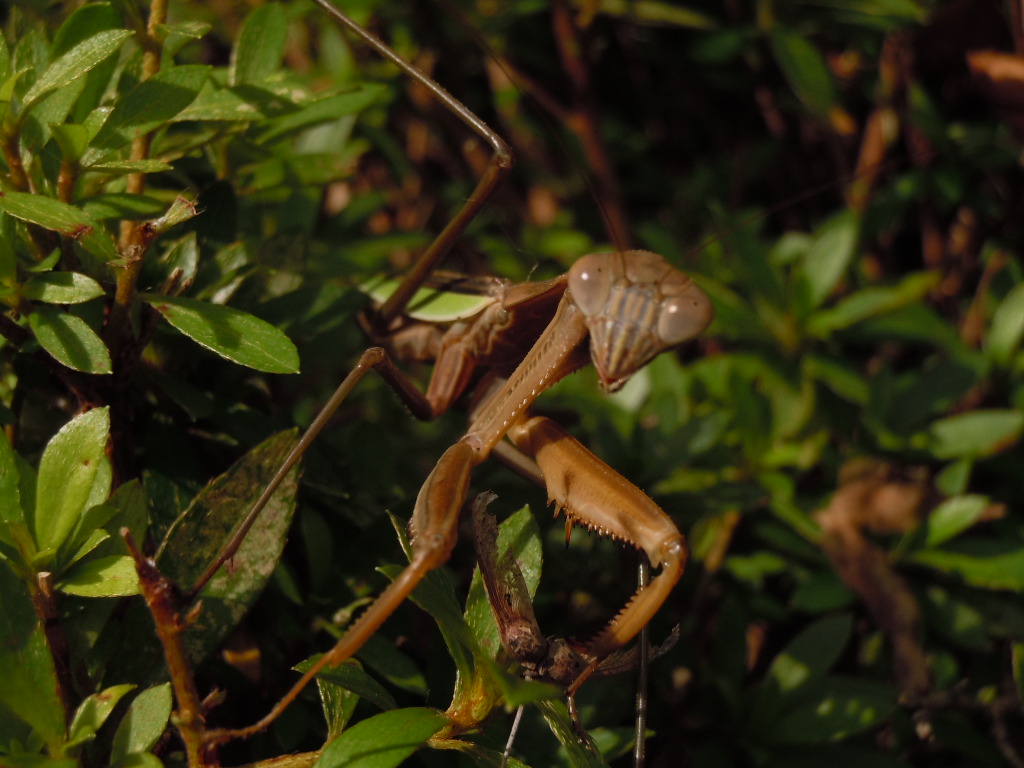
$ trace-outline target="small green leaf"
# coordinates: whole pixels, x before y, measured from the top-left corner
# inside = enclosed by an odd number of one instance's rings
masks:
[[[86,149],[89,137],[88,129],[82,125],[67,123],[51,126],[51,132],[61,151],[62,158],[66,161],[74,163],[78,161]]]
[[[358,723],[326,746],[315,764],[315,768],[394,768],[423,746],[428,739],[444,727],[448,722],[444,714],[430,708],[406,708],[382,713]]]
[[[802,280],[803,291],[807,310],[817,308],[825,301],[845,274],[855,253],[858,240],[860,223],[859,218],[853,210],[845,210],[834,216],[817,229],[814,240],[804,257],[798,279]]]
[[[148,751],[157,741],[167,727],[173,703],[170,683],[164,683],[141,692],[132,702],[127,712],[121,721],[114,736],[111,752],[111,764],[115,765],[124,760],[131,754]]]
[[[56,550],[68,535],[94,495],[105,496],[109,494],[110,474],[105,452],[110,426],[109,409],[105,407],[91,410],[68,422],[49,442],[40,461],[37,483],[35,515],[30,523],[38,548]],[[93,486],[97,484],[104,486],[97,491]],[[104,464],[107,471],[100,471]]]
[[[267,143],[282,136],[316,124],[355,114],[377,102],[383,92],[383,88],[375,85],[361,85],[347,92],[326,97],[305,106],[298,111],[264,121],[264,128],[259,137],[260,143]]]
[[[298,352],[287,336],[270,324],[252,315],[230,307],[185,298],[154,295],[140,295],[142,299],[150,304],[175,328],[201,345],[229,360],[262,371],[276,373],[296,373],[299,369]]]
[[[109,352],[102,340],[85,321],[80,318],[41,303],[28,316],[30,326],[41,346],[63,365],[78,371],[95,374],[108,374],[112,372],[112,364]]]
[[[907,555],[909,560],[946,573],[956,574],[969,584],[986,589],[1024,590],[1024,549],[1012,542],[1003,542],[984,539],[967,540],[959,539],[949,544],[947,549],[923,549]]]
[[[317,674],[317,678],[324,680],[353,692],[383,710],[395,709],[397,705],[390,693],[373,678],[364,671],[358,661],[354,659],[349,659],[341,665],[336,667],[328,667],[322,670]],[[306,672],[319,657],[315,657],[296,665],[295,669],[300,672]]]
[[[938,420],[932,423],[930,431],[930,449],[938,459],[948,459],[966,456],[976,457],[992,455],[1006,449],[1018,441],[1024,426],[1024,413],[1013,410],[990,409],[973,411]]]
[[[87,560],[76,566],[58,581],[57,588],[62,592],[82,597],[122,597],[140,593],[136,570],[132,558],[126,554],[107,557]]]
[[[127,144],[137,137],[144,135],[171,120],[194,100],[210,72],[211,67],[198,65],[183,65],[162,70],[153,77],[140,83],[119,100],[100,130],[91,143],[91,149],[83,159],[83,165],[92,165],[102,156]]]
[[[989,499],[983,496],[969,495],[949,499],[941,504],[930,513],[927,523],[927,536],[924,546],[931,547],[937,546],[954,537],[974,524],[981,516],[989,506]]]
[[[99,693],[88,696],[78,707],[69,729],[69,745],[80,744],[95,737],[97,731],[102,726],[121,698],[136,686],[129,684],[121,684],[106,689]]]
[[[48,272],[30,277],[23,286],[22,294],[25,298],[55,304],[75,304],[85,302],[103,295],[104,291],[98,282],[83,274],[71,272]]]
[[[22,115],[26,114],[44,95],[59,88],[66,86],[84,75],[118,50],[123,42],[134,33],[127,29],[102,31],[82,42],[52,63],[25,95],[22,104]]]
[[[773,661],[768,671],[768,678],[774,681],[782,693],[792,692],[821,678],[833,665],[847,643],[853,626],[852,617],[846,613],[836,616],[823,618],[802,631]]]
[[[1024,284],[1020,284],[1012,288],[996,309],[985,343],[986,350],[993,360],[1002,365],[1006,365],[1019,345],[1024,334]]]
[[[260,85],[279,68],[286,43],[288,26],[284,11],[280,5],[271,3],[258,8],[248,15],[244,23],[236,45],[232,53],[229,75],[229,83],[234,86],[245,83]]]
[[[793,91],[803,104],[819,118],[826,119],[831,111],[837,104],[837,92],[826,62],[818,50],[805,38],[794,30],[781,26],[774,26],[769,38],[776,61]]]
[[[114,260],[118,255],[115,243],[108,233],[90,216],[80,209],[58,200],[41,195],[16,192],[0,192],[0,209],[17,218],[57,232],[78,241],[82,247],[94,255],[106,261]]]

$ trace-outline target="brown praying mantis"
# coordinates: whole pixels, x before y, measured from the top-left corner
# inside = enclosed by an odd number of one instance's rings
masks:
[[[684,570],[687,554],[685,540],[670,518],[642,491],[595,456],[552,419],[530,414],[534,401],[559,380],[587,365],[595,366],[603,390],[613,392],[656,356],[701,334],[713,317],[712,303],[694,282],[660,256],[640,249],[591,254],[579,259],[565,275],[542,282],[493,282],[489,304],[443,328],[401,316],[408,303],[470,221],[493,194],[512,162],[506,143],[458,101],[327,2],[315,0],[322,9],[429,90],[493,148],[492,160],[473,195],[417,262],[394,293],[365,322],[373,337],[384,345],[369,348],[317,416],[225,548],[190,592],[193,596],[230,557],[280,483],[362,377],[375,369],[418,419],[432,419],[446,413],[477,379],[467,432],[442,455],[420,489],[410,524],[412,554],[410,563],[349,628],[333,648],[312,665],[267,715],[248,727],[209,732],[211,745],[245,737],[265,729],[323,668],[340,664],[358,651],[430,571],[446,563],[455,544],[457,523],[468,495],[471,471],[493,454],[540,484],[570,524],[579,524],[643,551],[660,572],[649,585],[641,587],[615,617],[578,652],[586,663],[562,680],[571,696],[614,653],[631,641],[659,610]],[[425,394],[396,367],[392,357],[432,358],[437,361]]]

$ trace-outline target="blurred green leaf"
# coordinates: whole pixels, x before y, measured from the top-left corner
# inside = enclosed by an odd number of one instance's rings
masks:
[[[801,704],[788,710],[775,725],[771,734],[771,742],[795,744],[842,740],[879,724],[895,711],[897,704],[897,692],[894,687],[870,681],[829,675],[808,693]]]
[[[247,16],[232,54],[229,81],[232,86],[245,83],[260,84],[280,67],[287,35],[287,22],[282,6],[275,4],[267,4],[256,9]]]
[[[999,364],[1006,365],[1024,337],[1024,284],[1013,287],[998,306],[992,318],[991,325],[985,341],[986,352]]]
[[[937,507],[929,514],[927,522],[927,535],[924,546],[931,547],[937,546],[953,538],[973,525],[991,505],[987,497],[968,495],[948,499]]]
[[[826,119],[831,111],[838,106],[836,88],[824,59],[819,52],[803,35],[788,27],[777,25],[770,30],[769,41],[776,61],[793,91],[807,109],[821,119]]]
[[[1006,449],[1017,442],[1024,427],[1024,412],[1009,410],[988,409],[969,412],[952,416],[936,421],[931,425],[929,448],[938,459],[947,459],[968,456],[975,457],[991,455]]]
[[[426,708],[406,708],[382,713],[361,722],[350,728],[325,748],[315,764],[315,768],[393,768],[422,747],[429,738],[440,730],[448,722],[443,714],[435,710]]]

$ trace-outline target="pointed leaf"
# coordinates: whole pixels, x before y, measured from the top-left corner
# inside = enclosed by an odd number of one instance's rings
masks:
[[[102,726],[121,698],[136,686],[129,684],[122,684],[108,688],[101,692],[88,696],[77,709],[69,730],[70,734],[69,745],[75,745],[94,738],[98,729]]]
[[[40,345],[57,360],[64,365],[75,370],[95,374],[108,374],[112,372],[112,363],[108,349],[102,340],[85,321],[78,317],[45,304],[39,304],[28,317],[29,324]]]
[[[202,490],[172,526],[157,554],[157,562],[163,573],[184,589],[191,587],[227,541],[297,441],[296,430],[290,430],[273,436],[250,451],[227,471]],[[184,640],[192,661],[200,660],[232,629],[251,606],[271,576],[283,550],[294,511],[298,472],[297,466],[286,477],[277,492],[264,509],[232,559],[232,567],[222,567],[200,594],[204,610],[189,627]]]
[[[106,557],[90,559],[85,561],[73,568],[58,581],[57,588],[62,592],[82,597],[120,597],[133,595],[139,593],[138,579],[133,560],[126,554]]]
[[[134,33],[124,29],[99,32],[76,46],[51,64],[43,74],[32,86],[23,99],[22,114],[27,113],[45,94],[67,85],[83,76],[119,49],[122,43]]]
[[[88,167],[102,156],[127,144],[137,137],[144,135],[171,120],[194,100],[210,72],[211,67],[198,65],[183,65],[162,70],[153,77],[140,83],[127,94],[119,100],[100,130],[91,143],[92,148],[83,159],[83,164]]]
[[[1018,441],[1024,428],[1024,414],[1016,410],[989,409],[959,414],[935,421],[930,428],[930,449],[939,460],[966,456],[976,457],[992,455],[1006,449]]]
[[[927,521],[927,538],[924,546],[931,547],[937,546],[953,538],[974,524],[989,507],[990,502],[986,496],[968,495],[948,499],[931,512]]]
[[[230,307],[185,298],[154,295],[140,295],[142,299],[163,315],[171,325],[201,345],[229,360],[261,371],[277,373],[296,373],[299,368],[298,352],[286,335],[270,324],[252,315]]]
[[[72,529],[94,492],[94,483],[105,481],[107,495],[109,490],[110,475],[100,471],[101,463],[106,462],[105,450],[110,427],[109,410],[104,407],[88,411],[66,424],[50,441],[43,453],[37,478],[36,507],[31,527],[39,549],[57,549]]]
[[[54,304],[73,304],[82,303],[103,295],[104,291],[98,282],[84,274],[72,272],[49,272],[31,276],[25,283],[22,289],[22,295],[26,298]]]
[[[285,13],[279,4],[266,4],[253,11],[246,19],[233,52],[229,74],[229,81],[232,86],[244,83],[260,84],[280,67],[286,41],[288,28]]]
[[[32,223],[74,239],[90,253],[106,261],[114,260],[118,255],[113,239],[94,219],[83,211],[64,202],[41,195],[16,192],[0,192],[0,209],[19,219]]]

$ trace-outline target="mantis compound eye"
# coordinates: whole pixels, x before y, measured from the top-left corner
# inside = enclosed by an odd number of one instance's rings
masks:
[[[691,281],[680,295],[668,297],[662,301],[657,330],[659,338],[668,346],[675,346],[693,338],[702,333],[712,321],[714,313],[713,305],[707,295]]]
[[[590,254],[575,262],[569,272],[568,288],[577,306],[585,316],[590,317],[597,314],[605,308],[610,292],[613,280],[611,259],[608,254]]]

